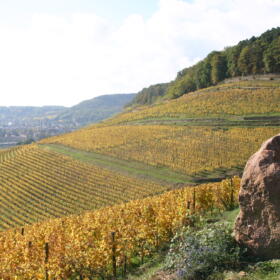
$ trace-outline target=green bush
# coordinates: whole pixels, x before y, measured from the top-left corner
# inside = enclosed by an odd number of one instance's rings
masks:
[[[207,225],[201,230],[196,230],[189,228],[174,237],[172,241],[170,249],[166,259],[167,268],[174,270],[179,278],[193,280],[198,279],[200,280],[205,279],[213,272],[236,267],[238,265],[240,257],[240,250],[232,235],[231,225],[227,223],[217,223],[213,224]]]

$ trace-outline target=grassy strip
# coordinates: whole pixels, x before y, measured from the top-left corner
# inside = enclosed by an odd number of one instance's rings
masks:
[[[127,280],[149,280],[154,278],[154,276],[157,272],[162,270],[164,266],[164,263],[165,253],[158,253],[158,254],[152,257],[148,262],[144,264],[133,272],[134,273],[130,273],[127,277]]]
[[[184,183],[192,183],[192,177],[184,174],[178,173],[167,168],[163,167],[160,168],[141,163],[141,162],[123,160],[106,155],[101,154],[93,152],[88,152],[57,144],[45,144],[43,145],[39,145],[40,148],[60,153],[70,156],[75,159],[92,164],[94,164],[105,168],[132,176],[136,176],[141,178],[148,179],[155,181],[159,181],[163,183],[173,184]]]
[[[203,118],[186,118],[183,114],[182,116],[163,118],[165,117],[158,118],[154,118],[138,120],[126,122],[125,124],[132,125],[154,124],[165,125],[191,126],[195,126],[226,127],[264,127],[262,126],[276,127],[280,126],[280,117],[279,113],[275,114],[271,114],[261,115],[235,116],[222,116],[219,118],[215,117]]]
[[[118,172],[127,175],[154,181],[165,184],[169,184],[178,187],[182,184],[197,184],[220,181],[225,178],[241,174],[243,167],[234,167],[230,169],[223,168],[219,168],[212,171],[203,171],[193,175],[189,175],[177,172],[174,171],[166,167],[156,167],[143,163],[135,161],[129,161],[116,158],[106,155],[93,152],[89,152],[76,149],[58,144],[39,144],[40,148],[64,154],[78,160],[92,164]]]

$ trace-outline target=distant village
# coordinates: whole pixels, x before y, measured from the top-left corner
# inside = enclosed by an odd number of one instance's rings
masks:
[[[46,137],[54,136],[60,134],[69,132],[73,130],[77,127],[77,124],[73,122],[66,122],[61,120],[57,120],[59,121],[44,119],[46,120],[26,120],[8,121],[0,121],[0,148],[6,148],[17,145],[22,144],[26,144],[42,139]]]

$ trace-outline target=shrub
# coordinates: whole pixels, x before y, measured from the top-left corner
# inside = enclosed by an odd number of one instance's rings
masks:
[[[214,224],[206,225],[203,229],[195,231],[194,229],[189,228],[176,235],[172,241],[170,249],[166,259],[167,264],[167,268],[175,270],[179,278],[194,280],[195,279],[204,279],[213,272],[221,270],[235,267],[238,265],[240,256],[240,249],[234,239],[233,239],[231,226],[227,223],[216,223]]]

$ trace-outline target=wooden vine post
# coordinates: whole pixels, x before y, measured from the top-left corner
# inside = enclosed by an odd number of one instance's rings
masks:
[[[193,213],[195,213],[196,207],[196,190],[194,186],[193,191],[193,203],[192,207],[193,209]]]
[[[32,261],[32,241],[28,241],[27,246],[28,251],[27,256],[28,254],[28,260],[31,261]]]
[[[111,232],[112,249],[112,264],[113,276],[113,280],[117,279],[117,273],[116,256],[116,249],[115,236],[115,232]]]
[[[44,249],[45,253],[45,261],[44,259],[45,267],[45,280],[49,280],[49,275],[47,266],[49,259],[49,243],[47,242],[46,241]]]
[[[230,185],[231,189],[230,200],[230,209],[233,209],[234,207],[234,187],[233,180],[234,179],[230,178]]]
[[[125,277],[127,272],[127,257],[125,254],[123,262],[123,277]]]

